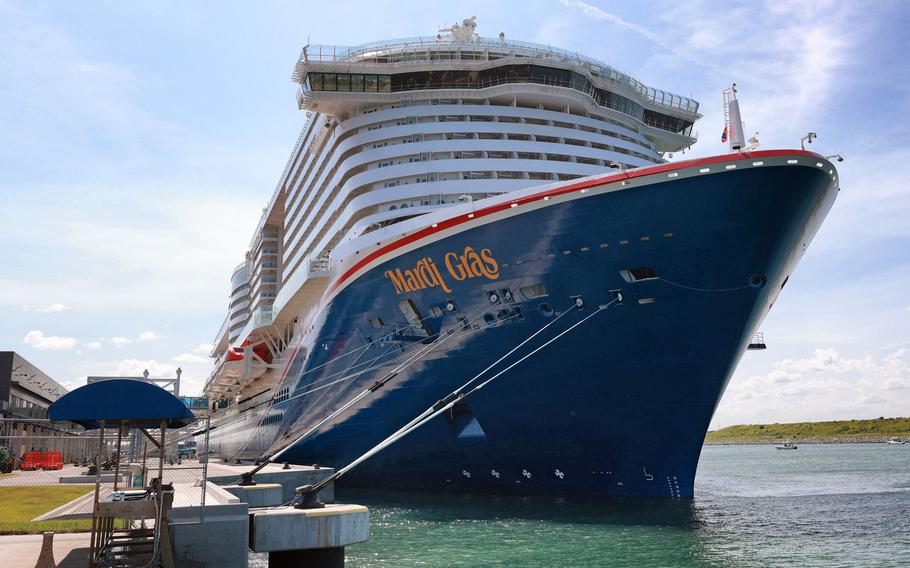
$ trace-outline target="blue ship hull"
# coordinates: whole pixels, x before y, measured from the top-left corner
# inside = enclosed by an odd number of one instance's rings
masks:
[[[277,424],[260,427],[255,437],[270,441],[304,431],[395,367],[393,359],[428,346],[437,333],[458,330],[454,336],[397,375],[386,386],[281,455],[282,462],[344,466],[564,312],[570,311],[539,337],[495,369],[494,373],[622,294],[621,299],[446,413],[360,465],[341,481],[349,485],[424,490],[511,493],[590,493],[691,497],[700,450],[712,415],[742,353],[835,199],[836,177],[812,157],[813,166],[790,166],[783,162],[698,176],[695,164],[674,180],[662,172],[636,184],[582,196],[454,232],[372,266],[333,295],[313,325],[313,342],[298,351],[288,373],[289,400],[275,403],[267,412],[280,417]],[[240,431],[233,444],[221,437],[222,451],[240,444],[263,452]],[[423,322],[408,328],[406,301]],[[369,371],[327,387],[333,381],[365,368],[372,361]],[[422,259],[431,259],[438,272],[419,268]],[[585,307],[572,307],[579,296]]]

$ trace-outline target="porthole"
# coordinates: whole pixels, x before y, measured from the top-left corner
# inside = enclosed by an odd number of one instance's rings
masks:
[[[555,312],[550,304],[544,303],[539,305],[538,309],[543,316],[548,318],[553,316]]]

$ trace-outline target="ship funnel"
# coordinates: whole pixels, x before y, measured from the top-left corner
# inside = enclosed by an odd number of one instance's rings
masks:
[[[725,122],[724,139],[729,141],[730,150],[737,151],[742,150],[745,143],[742,120],[738,103],[736,96],[736,87],[735,82],[731,87],[723,92],[724,98],[724,110]]]

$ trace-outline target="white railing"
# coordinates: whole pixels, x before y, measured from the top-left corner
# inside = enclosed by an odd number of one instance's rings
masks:
[[[519,51],[524,55],[568,61],[595,71],[597,75],[626,86],[652,104],[696,113],[700,104],[692,99],[650,87],[609,65],[589,57],[547,45],[512,40],[504,41],[492,38],[478,38],[473,41],[458,42],[447,40],[440,41],[437,37],[414,37],[375,42],[354,46],[311,45],[302,48],[300,62],[350,62],[357,59],[375,59],[378,64],[425,61],[463,60],[478,61],[475,55],[478,50],[487,53],[494,52],[501,56],[510,56]],[[462,56],[471,53],[469,57]]]
[[[330,257],[324,255],[323,257],[315,258],[308,261],[308,273],[316,275],[327,274],[331,272],[332,264]]]

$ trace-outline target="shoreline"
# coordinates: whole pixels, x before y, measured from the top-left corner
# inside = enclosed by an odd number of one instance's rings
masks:
[[[859,436],[855,437],[816,437],[798,438],[750,439],[731,439],[705,440],[702,445],[777,445],[789,441],[798,445],[801,444],[883,444],[892,438],[896,438],[900,440],[905,440],[905,437],[883,436]]]

